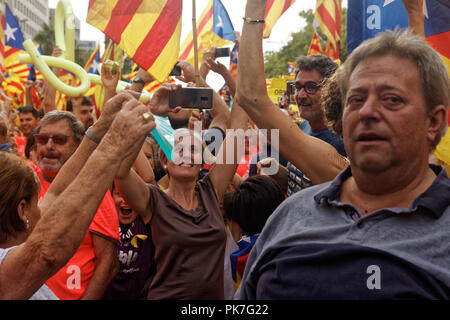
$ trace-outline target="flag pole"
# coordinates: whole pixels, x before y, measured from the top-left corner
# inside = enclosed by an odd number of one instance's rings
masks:
[[[193,34],[194,54],[194,71],[195,83],[196,87],[200,87],[200,79],[198,63],[198,48],[197,37],[196,16],[196,5],[195,0],[192,0],[192,14]]]

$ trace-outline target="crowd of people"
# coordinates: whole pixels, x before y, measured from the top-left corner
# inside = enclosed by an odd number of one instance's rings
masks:
[[[238,41],[239,59],[237,80],[215,57],[215,47],[204,52],[197,81],[194,67],[184,60],[177,63],[183,74],[177,78],[189,86],[209,87],[206,77],[210,70],[222,75],[230,91],[224,98],[213,90],[213,107],[209,110],[169,108],[169,95],[182,85],[169,82],[161,86],[146,105],[138,100],[146,83],[154,80],[143,68],[128,88],[116,93],[119,74],[103,66],[101,72],[104,100],[98,119],[89,96],[70,97],[65,111],[56,109],[56,89],[44,81],[41,110],[31,103],[12,111],[10,98],[1,91],[0,135],[0,299],[122,300],[283,299],[450,299],[450,235],[447,228],[450,223],[450,180],[444,167],[430,162],[430,155],[447,129],[450,88],[447,70],[439,55],[417,34],[410,30],[383,32],[359,45],[341,66],[325,55],[299,56],[295,64],[295,82],[288,100],[297,105],[300,124],[269,98],[266,87],[262,41],[264,24],[252,20],[261,20],[265,12],[264,0],[248,0],[242,36]],[[173,154],[166,154],[151,133],[157,124],[153,116],[168,117],[174,132]],[[52,55],[59,56],[62,51],[56,47]]]

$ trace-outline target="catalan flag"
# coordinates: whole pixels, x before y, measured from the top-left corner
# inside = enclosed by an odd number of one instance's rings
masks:
[[[323,54],[323,51],[317,32],[314,31],[311,43],[307,55],[319,54]]]
[[[288,75],[291,76],[295,76],[295,70],[294,63],[292,62],[288,62]]]
[[[334,50],[339,58],[339,42],[341,39],[341,0],[317,0],[316,7],[315,16],[314,14],[315,19],[318,23],[322,31],[326,36],[330,42]]]
[[[438,0],[434,1],[428,1],[424,0],[426,4],[426,10],[427,10],[424,23],[424,28],[426,40],[440,55],[446,66],[450,78],[450,3],[447,1]]]
[[[130,58],[160,82],[165,81],[178,59],[181,28],[182,0],[90,0],[86,21],[103,32],[123,49]]]
[[[325,55],[329,57],[335,61],[339,66],[341,63],[339,56],[339,52],[335,50],[334,49],[332,45],[330,40],[327,40],[327,42],[325,50]]]
[[[4,64],[5,46],[5,37],[4,33],[5,17],[5,10],[4,10],[1,16],[0,25],[0,69],[3,70]]]
[[[231,51],[230,54],[230,60],[229,69],[234,78],[237,79],[238,61],[238,50],[236,44]]]
[[[230,255],[232,274],[233,284],[236,291],[239,286],[245,269],[249,254],[255,243],[259,235],[257,234],[249,237],[243,236],[241,240],[237,242],[239,248]]]
[[[3,38],[4,42],[4,61],[5,79],[3,86],[6,95],[8,95],[12,100],[12,108],[13,110],[25,103],[24,95],[25,90],[24,85],[29,75],[30,69],[27,64],[18,64],[18,54],[22,53],[26,53],[23,44],[24,40],[22,32],[18,23],[7,4],[5,4],[5,9],[1,20],[4,36]]]
[[[234,29],[228,14],[220,0],[210,0],[201,15],[197,20],[197,28],[198,46],[199,60],[201,60],[203,51],[212,47],[221,47],[233,44],[235,37],[233,33]],[[193,32],[191,31],[187,38],[184,41],[181,46],[179,60],[184,60],[194,65],[194,49]]]
[[[89,73],[96,74],[98,75],[99,74],[98,70],[98,66],[100,62],[100,57],[99,46],[98,44],[87,61],[84,67],[85,71]]]
[[[263,34],[263,38],[269,38],[272,30],[275,24],[281,16],[296,0],[268,0],[267,3],[265,15],[265,22]]]

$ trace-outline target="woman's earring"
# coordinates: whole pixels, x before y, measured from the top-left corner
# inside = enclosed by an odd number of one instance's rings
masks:
[[[29,229],[29,221],[27,218],[26,223],[26,229]]]

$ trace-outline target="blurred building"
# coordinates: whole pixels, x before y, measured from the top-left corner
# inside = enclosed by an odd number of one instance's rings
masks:
[[[0,9],[3,13],[5,1],[6,2],[19,23],[25,40],[33,38],[42,28],[42,24],[49,23],[49,15],[48,0],[0,0]]]

